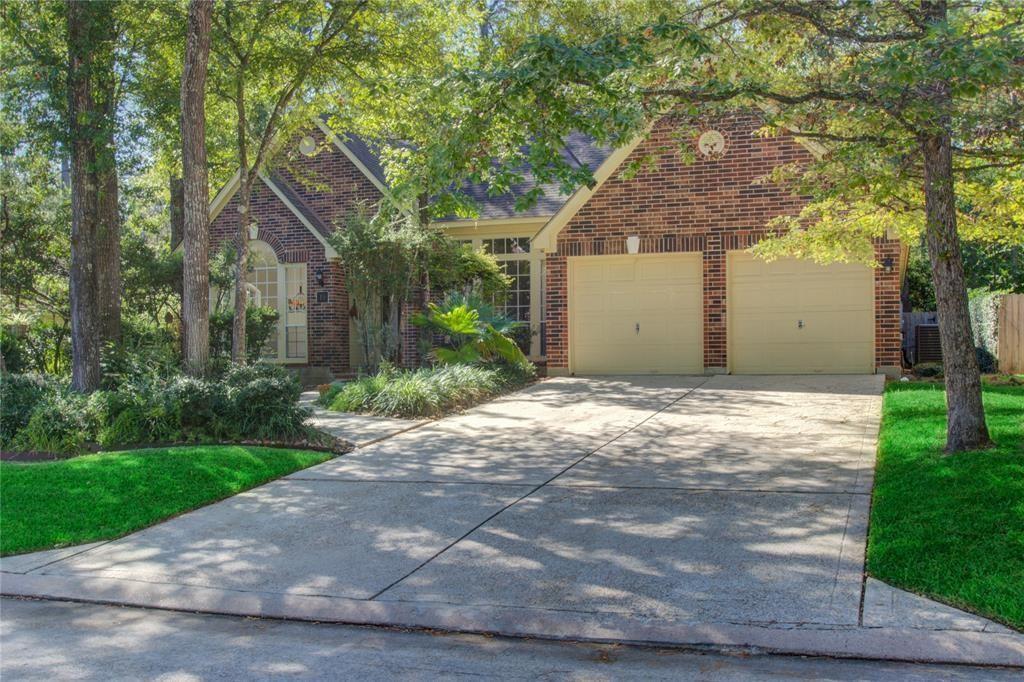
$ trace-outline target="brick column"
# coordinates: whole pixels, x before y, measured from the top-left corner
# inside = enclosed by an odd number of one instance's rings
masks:
[[[703,256],[703,297],[704,319],[704,368],[725,372],[727,365],[726,282],[726,253],[723,247],[722,235],[718,233],[706,234]]]
[[[545,263],[545,335],[547,366],[549,370],[564,370],[568,370],[568,349],[569,339],[567,297],[567,258],[560,254],[548,254]]]
[[[881,263],[890,258],[892,265],[888,273],[884,267],[876,268],[874,272],[875,296],[875,369],[894,375],[898,374],[902,364],[901,303],[900,298],[901,278],[899,270],[901,251],[900,242],[881,238],[875,241],[875,249],[876,259]]]

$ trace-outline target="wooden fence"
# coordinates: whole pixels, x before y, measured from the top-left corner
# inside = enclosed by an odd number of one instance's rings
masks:
[[[997,355],[1000,371],[1010,373],[1024,373],[1024,294],[1010,294],[1002,297],[999,310],[998,321],[998,351]]]

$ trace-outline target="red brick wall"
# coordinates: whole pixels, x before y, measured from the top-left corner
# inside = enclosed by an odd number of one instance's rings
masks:
[[[721,160],[699,159],[689,164],[678,158],[678,141],[672,136],[678,122],[665,117],[627,161],[651,155],[657,165],[626,181],[614,176],[601,186],[557,237],[557,254],[548,255],[545,308],[548,367],[568,368],[568,342],[567,257],[624,253],[626,236],[640,235],[640,253],[703,252],[704,293],[704,366],[710,368],[727,368],[725,252],[750,247],[765,234],[765,225],[776,216],[797,213],[807,201],[774,183],[757,182],[778,165],[810,161],[810,153],[789,136],[764,138],[753,135],[761,121],[753,114],[736,114],[715,122],[712,127],[724,134],[728,149]],[[876,272],[876,366],[899,365],[899,275],[894,273]],[[881,239],[875,247],[880,259],[891,255],[898,264],[899,243]]]
[[[275,163],[274,171],[285,179],[294,190],[328,227],[343,227],[346,218],[356,204],[376,205],[381,197],[381,192],[323,133],[319,128],[314,126],[298,134],[290,143],[285,145]],[[298,151],[298,142],[304,134],[313,137],[317,145],[317,153],[307,157]]]
[[[280,263],[307,263],[308,363],[287,363],[295,367],[326,368],[335,376],[349,373],[349,304],[343,269],[337,261],[326,257],[325,248],[299,219],[260,179],[252,189],[251,211],[259,226],[259,238],[272,246]],[[284,156],[275,169],[326,225],[341,224],[356,201],[378,202],[381,195],[365,176],[333,144],[319,148],[319,153],[311,157],[292,152],[297,146],[297,139],[285,146]],[[211,250],[217,250],[223,242],[237,239],[239,220],[237,194],[222,210],[211,225]],[[323,269],[323,286],[316,285],[315,274],[318,267]],[[317,303],[317,292],[328,291],[328,302]],[[319,129],[302,134],[315,134],[318,141],[324,141]],[[314,185],[311,178],[322,184]]]

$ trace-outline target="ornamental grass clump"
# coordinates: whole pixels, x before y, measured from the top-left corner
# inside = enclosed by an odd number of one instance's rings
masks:
[[[429,331],[436,344],[429,356],[436,362],[434,367],[400,371],[385,361],[376,374],[351,381],[332,384],[322,392],[318,404],[335,411],[364,412],[397,417],[434,417],[465,408],[526,384],[535,377],[535,369],[511,335],[524,326],[497,312],[493,306],[476,297],[452,294],[439,304],[430,303],[426,312],[412,316],[413,323]]]
[[[472,405],[530,381],[535,376],[531,368],[513,369],[509,368],[454,364],[413,370],[395,370],[390,367],[375,375],[332,386],[321,399],[320,403],[332,411],[363,412],[399,417],[428,417],[437,416]]]

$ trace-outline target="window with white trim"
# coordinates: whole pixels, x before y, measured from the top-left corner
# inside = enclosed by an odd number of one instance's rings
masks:
[[[531,318],[532,284],[530,254],[530,241],[528,237],[504,237],[482,240],[483,249],[494,256],[510,279],[509,289],[503,300],[495,301],[496,307],[508,317],[521,322],[530,322]]]
[[[287,264],[284,269],[287,295],[284,317],[285,335],[285,360],[307,359],[307,296],[305,292],[307,285],[306,263]]]
[[[519,236],[467,237],[456,236],[452,239],[461,244],[468,244],[492,254],[511,280],[509,291],[502,300],[495,301],[496,308],[515,320],[526,323],[531,331],[530,356],[534,358],[542,357],[542,347],[540,335],[543,317],[542,294],[544,255],[543,251],[531,251],[530,235]]]
[[[274,308],[279,316],[273,332],[264,349],[263,359],[275,362],[304,362],[308,359],[307,290],[307,267],[305,263],[280,263],[272,247],[264,241],[254,240],[249,243],[250,259],[246,278],[251,290],[257,294],[251,303]]]

